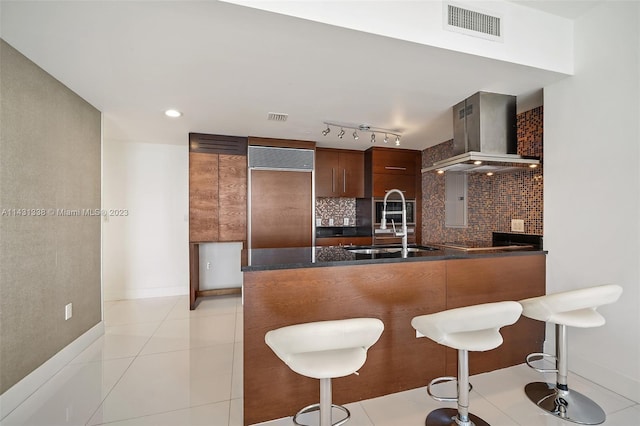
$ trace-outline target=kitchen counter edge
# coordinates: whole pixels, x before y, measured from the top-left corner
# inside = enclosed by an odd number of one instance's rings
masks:
[[[468,252],[450,249],[443,249],[405,258],[400,257],[347,259],[331,260],[313,260],[307,259],[301,260],[295,259],[295,254],[314,252],[323,247],[298,247],[294,248],[250,249],[243,250],[243,261],[241,268],[242,272],[266,271],[270,270],[293,269],[342,266],[349,266],[371,264],[430,261],[464,259],[538,255],[542,254],[547,255],[548,251],[534,248],[521,250],[489,250],[478,252]],[[252,257],[251,251],[267,254],[267,260],[253,264],[248,264]],[[282,261],[277,260],[280,257]]]

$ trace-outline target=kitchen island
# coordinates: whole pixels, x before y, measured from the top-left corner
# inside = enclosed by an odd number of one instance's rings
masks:
[[[367,360],[359,374],[333,380],[333,403],[343,404],[424,386],[434,377],[456,374],[456,352],[424,338],[418,338],[409,321],[415,316],[463,306],[506,300],[515,300],[542,295],[545,291],[545,252],[537,249],[511,251],[498,249],[473,253],[446,249],[413,251],[405,259],[397,252],[365,254],[342,247],[306,247],[296,248],[247,250],[244,271],[244,425],[292,415],[301,408],[319,400],[319,384],[316,380],[300,376],[289,369],[263,342],[266,331],[288,325],[314,321],[361,317],[375,317],[384,321],[385,329],[380,339],[369,351]],[[475,374],[522,363],[529,352],[541,352],[544,338],[544,324],[522,317],[517,323],[502,330],[505,343],[494,351],[470,353],[470,373]]]

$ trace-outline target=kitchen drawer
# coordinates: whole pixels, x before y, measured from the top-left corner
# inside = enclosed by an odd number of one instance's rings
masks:
[[[418,151],[407,151],[389,150],[379,151],[377,150],[373,152],[372,161],[372,170],[374,174],[410,175],[415,176],[417,169],[417,155]]]

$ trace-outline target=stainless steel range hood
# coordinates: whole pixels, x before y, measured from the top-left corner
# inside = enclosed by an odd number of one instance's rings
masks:
[[[516,100],[515,96],[484,92],[478,92],[453,107],[454,140],[452,157],[436,162],[431,166],[422,169],[423,173],[433,171],[441,173],[448,171],[471,173],[500,173],[517,171],[530,167],[537,167],[540,163],[539,159],[517,155],[516,114]]]

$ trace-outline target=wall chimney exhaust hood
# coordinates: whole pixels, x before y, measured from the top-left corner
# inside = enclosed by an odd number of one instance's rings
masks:
[[[431,171],[442,173],[449,171],[471,173],[484,173],[489,174],[510,172],[537,167],[540,163],[539,159],[517,155],[516,114],[516,97],[507,95],[485,92],[478,92],[453,107],[454,136],[452,157],[436,162],[431,166],[422,169],[423,173]]]

